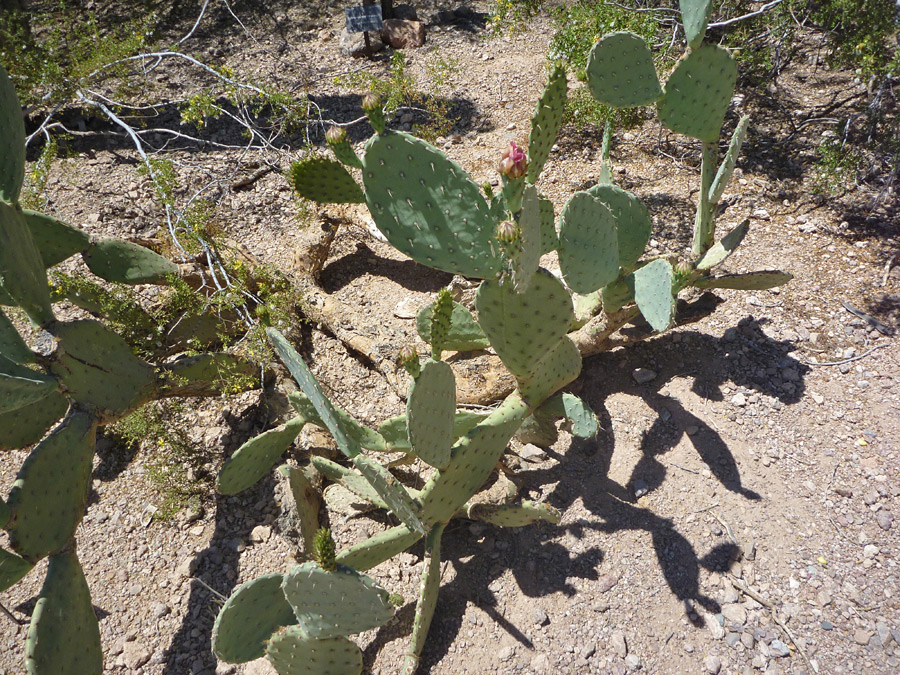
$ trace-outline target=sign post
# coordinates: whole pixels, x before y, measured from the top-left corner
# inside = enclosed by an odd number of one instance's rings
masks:
[[[366,53],[371,55],[371,45],[368,32],[369,30],[381,31],[383,23],[382,18],[382,9],[380,5],[371,4],[372,0],[365,0],[363,5],[345,8],[345,14],[346,28],[348,33],[359,32],[363,32],[364,36]]]

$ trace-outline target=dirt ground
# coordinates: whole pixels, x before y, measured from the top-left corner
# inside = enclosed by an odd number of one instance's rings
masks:
[[[586,441],[562,432],[557,444],[508,460],[521,495],[559,508],[563,521],[511,530],[456,520],[444,535],[442,587],[420,673],[900,673],[900,525],[892,526],[900,506],[900,353],[895,340],[844,307],[847,303],[894,329],[900,321],[900,274],[896,194],[872,180],[831,201],[812,195],[813,159],[830,126],[816,121],[822,108],[865,89],[850,73],[829,70],[811,59],[797,59],[767,91],[741,90],[727,116],[729,132],[740,114],[752,114],[749,137],[719,220],[722,231],[750,217],[751,233],[726,266],[729,272],[782,268],[795,279],[776,291],[716,293],[725,301],[714,314],[696,323],[586,359],[582,375],[571,387],[595,409],[603,429]],[[273,672],[264,661],[238,666],[218,663],[210,650],[210,629],[222,600],[241,582],[292,566],[299,545],[284,484],[274,474],[235,498],[213,495],[167,522],[147,517],[160,498],[147,473],[154,449],[128,450],[101,440],[89,510],[78,532],[78,546],[100,623],[107,672],[153,675]],[[433,7],[416,4],[428,30],[426,47],[406,52],[411,74],[425,83],[438,59],[455,63],[440,93],[454,100],[457,127],[436,143],[480,182],[496,179],[496,162],[508,141],[527,142],[531,113],[544,81],[550,24],[540,17],[512,36],[492,37],[484,26],[486,3],[469,3],[470,12],[432,17]],[[239,76],[308,86],[325,119],[348,121],[360,116],[359,91],[341,87],[333,77],[367,64],[339,54],[343,12],[335,3],[322,3],[316,15],[277,3],[264,12],[239,13],[249,33],[221,17],[224,33],[202,26],[184,47],[232,67]],[[426,304],[452,277],[415,264],[372,236],[363,210],[347,212],[319,281],[323,291],[353,309],[341,324],[347,333],[365,336],[388,359],[405,343],[418,341],[408,308]],[[80,137],[77,156],[54,162],[46,192],[50,211],[94,233],[149,236],[160,230],[161,211],[126,139],[102,133]],[[682,252],[688,244],[699,177],[697,147],[661,132],[655,121],[613,137],[614,182],[644,199],[654,217],[653,249]],[[225,231],[261,259],[290,270],[316,230],[303,222],[285,177],[275,170],[240,191],[221,191]],[[334,401],[371,426],[403,411],[404,404],[393,383],[332,333],[309,325],[298,333],[303,354]],[[265,395],[251,393],[198,405],[181,414],[210,476],[241,443],[273,422]],[[409,637],[422,562],[420,545],[370,572],[389,590],[407,601],[388,625],[359,637],[368,673],[397,673]],[[567,126],[539,184],[559,212],[567,197],[599,177],[599,133]],[[19,623],[0,615],[0,673],[22,673],[24,638],[46,563],[0,597]],[[254,159],[235,150],[169,150],[184,184],[199,187],[206,179],[196,166],[223,175],[250,175]],[[328,518],[340,548],[392,526],[389,516],[349,514],[329,507]],[[157,85],[180,97],[191,88],[185,69],[157,73]],[[0,463],[0,489],[7,492],[27,452],[11,452]],[[309,447],[328,445],[323,434],[308,426],[288,459],[300,461]],[[349,128],[353,142],[362,142],[371,132],[365,122]],[[416,111],[402,111],[394,126],[416,123]],[[109,130],[101,119],[84,119],[87,130]],[[212,127],[211,137],[226,138],[234,129]]]

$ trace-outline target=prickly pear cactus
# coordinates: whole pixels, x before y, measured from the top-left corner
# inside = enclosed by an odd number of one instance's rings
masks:
[[[790,274],[772,271],[717,275],[712,272],[743,242],[750,223],[743,223],[715,242],[715,213],[747,132],[748,118],[741,118],[720,163],[718,145],[737,73],[731,53],[702,41],[711,6],[708,0],[680,2],[689,49],[664,81],[657,75],[649,45],[632,33],[613,33],[598,40],[587,61],[587,85],[598,101],[616,107],[655,105],[666,128],[701,141],[701,178],[692,257],[645,255],[653,220],[638,196],[612,184],[609,166],[610,126],[604,134],[602,182],[571,196],[555,219],[553,205],[538,192],[539,178],[561,125],[567,83],[563,68],[554,67],[536,108],[528,142],[530,155],[512,141],[500,160],[501,191],[481,190],[463,169],[426,142],[387,128],[379,101],[368,97],[364,107],[376,132],[358,158],[339,129],[329,133],[328,142],[340,163],[361,170],[363,197],[379,230],[395,247],[423,265],[483,280],[475,296],[476,315],[444,294],[420,311],[416,324],[419,336],[431,345],[430,359],[425,360],[408,344],[397,359],[413,379],[405,414],[385,421],[378,429],[361,431],[327,399],[301,357],[278,331],[269,329],[270,340],[300,385],[312,411],[304,420],[328,428],[347,460],[346,465],[313,455],[309,467],[375,507],[389,511],[402,523],[336,554],[333,572],[310,562],[285,575],[282,587],[299,625],[278,629],[268,643],[268,657],[283,674],[300,658],[319,663],[325,653],[348,672],[359,672],[353,645],[342,636],[385,622],[389,614],[382,593],[350,569],[368,570],[424,539],[425,559],[411,641],[401,672],[415,673],[439,596],[441,535],[452,518],[479,519],[498,526],[520,527],[537,521],[558,522],[561,514],[545,503],[484,503],[478,494],[497,466],[514,434],[553,441],[558,420],[566,420],[573,434],[587,438],[598,432],[598,419],[583,400],[562,389],[581,373],[583,343],[572,339],[572,331],[591,322],[618,321],[617,327],[642,316],[656,332],[675,325],[678,293],[688,288],[761,289],[788,282]],[[490,346],[516,381],[515,389],[499,406],[479,415],[456,410],[454,371],[442,359],[445,352],[483,349]],[[428,478],[421,490],[406,489],[390,471],[363,453],[362,435],[375,434],[383,450],[401,452],[428,465]],[[267,432],[240,465],[244,480],[233,481],[229,467],[219,481],[242,486],[254,480],[283,448],[287,430]],[[336,162],[314,180],[295,187],[313,199],[340,172],[343,183],[351,175]],[[562,279],[539,266],[548,252],[558,257]],[[340,201],[357,201],[355,189],[347,188]]]
[[[152,251],[129,242],[94,237],[49,215],[22,209],[18,202],[24,175],[25,157],[23,116],[14,89],[5,70],[0,65],[0,305],[19,306],[34,325],[53,336],[56,348],[49,357],[33,352],[6,314],[0,309],[0,451],[35,446],[23,464],[5,500],[0,498],[0,526],[8,531],[11,551],[0,550],[0,590],[14,585],[44,557],[50,560],[41,594],[33,612],[26,642],[26,671],[31,675],[55,675],[60,673],[99,674],[103,667],[98,624],[75,548],[75,534],[87,505],[97,429],[160,397],[176,395],[181,387],[192,395],[218,395],[219,370],[224,367],[252,376],[257,367],[228,355],[205,354],[166,364],[151,364],[137,356],[128,342],[101,322],[90,319],[60,321],[55,314],[46,269],[78,253],[90,271],[106,281],[127,284],[164,283],[179,270],[174,263]]]

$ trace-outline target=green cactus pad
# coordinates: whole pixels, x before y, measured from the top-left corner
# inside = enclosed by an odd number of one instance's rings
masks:
[[[355,466],[369,482],[387,506],[401,522],[413,531],[423,534],[425,531],[418,515],[420,510],[418,505],[403,485],[383,466],[378,462],[358,454],[352,460]]]
[[[479,313],[479,322],[507,369],[518,378],[527,379],[534,373],[540,360],[558,342],[564,337],[574,317],[572,301],[562,282],[545,270],[539,270],[524,294],[518,294],[507,284],[502,285],[495,281],[486,281],[480,286],[476,298],[476,307]]]
[[[56,429],[33,450],[23,464],[9,493],[8,504],[13,513],[12,524],[8,527],[12,548],[28,561],[35,561],[51,553],[61,550],[74,533],[83,516],[88,496],[97,420],[87,413],[73,409]]]
[[[33,564],[14,554],[4,549],[0,548],[0,594],[15,584],[20,580],[33,568]],[[2,514],[0,514],[0,525],[5,523]],[[2,501],[0,501],[0,511],[2,511]]]
[[[23,214],[35,245],[38,250],[46,268],[51,267],[74,255],[87,249],[91,242],[90,236],[86,233],[79,229],[64,223],[48,215],[25,209]]]
[[[2,310],[0,310],[0,356],[4,357],[18,364],[32,363],[36,360],[34,354],[21,337],[15,327]]]
[[[0,529],[5,529],[5,527],[11,517],[12,513],[11,509],[4,500],[0,497]]]
[[[362,162],[353,149],[349,141],[345,140],[343,142],[337,143],[327,142],[330,148],[334,154],[336,159],[343,164],[355,168],[362,168]]]
[[[740,119],[733,133],[729,146],[716,174],[709,191],[709,202],[713,205],[718,204],[732,175],[743,143],[745,139],[750,117],[744,114]]]
[[[432,353],[432,358],[436,361],[441,360],[441,354],[447,341],[447,337],[449,333],[453,304],[452,297],[448,288],[444,288],[439,291],[436,301],[432,304],[432,313],[430,330]],[[420,364],[414,363],[412,373],[414,377],[418,377],[418,372],[421,368]],[[418,354],[413,361],[418,361]]]
[[[339,415],[330,401],[323,392],[304,361],[280,332],[273,328],[267,328],[266,332],[274,348],[293,376],[313,406],[323,424],[332,435],[341,451],[348,457],[353,458],[361,452],[359,441],[351,434],[346,431]]]
[[[711,0],[679,0],[679,5],[682,15],[682,19],[687,43],[690,48],[695,49],[699,47],[704,37],[712,4]]]
[[[49,288],[45,268],[39,252],[32,239],[22,211],[17,207],[0,201],[0,281],[5,291],[18,306],[25,310],[31,320],[39,325],[46,325],[54,319],[50,299]]]
[[[404,551],[421,539],[422,535],[409,529],[404,525],[398,525],[376,535],[339,553],[336,562],[358,570],[365,570],[370,569]]]
[[[25,647],[25,660],[26,670],[29,675],[95,675],[102,672],[103,666],[99,626],[91,602],[90,592],[81,566],[73,549],[51,556],[46,577],[37,602],[33,611]]]
[[[387,448],[385,441],[378,432],[362,425],[358,422],[348,413],[341,408],[332,404],[332,408],[344,431],[349,437],[353,438],[360,447],[377,452],[384,452]],[[288,399],[298,414],[309,422],[326,429],[327,425],[323,422],[309,398],[301,392],[295,392],[288,395]]]
[[[22,112],[15,88],[5,69],[0,64],[0,156],[3,160],[0,164],[0,200],[12,203],[17,202],[24,179],[25,157],[25,130]]]
[[[0,451],[12,450],[27,447],[41,440],[47,430],[65,414],[69,406],[68,400],[62,393],[54,392],[45,398],[11,412],[0,414]]]
[[[643,38],[631,32],[614,32],[606,35],[596,43],[589,54],[586,69],[588,87],[596,100],[603,104],[618,108],[632,107],[652,104],[658,100],[662,93],[650,50]]]
[[[404,133],[392,132],[372,137],[367,143],[363,172],[367,204],[377,227],[395,247],[418,262],[448,272],[476,278],[493,278],[500,270],[502,263],[495,246],[494,233],[495,222],[490,216],[489,207],[479,188],[462,169],[431,145]]]
[[[603,185],[597,184],[587,191],[590,195],[604,203],[613,215],[617,233],[618,265],[625,270],[630,271],[642,254],[650,238],[652,223],[649,212],[644,204],[634,195],[614,185]]]
[[[425,486],[421,495],[423,521],[429,526],[439,523],[446,523],[462,505],[466,503],[486,481],[495,467],[512,436],[530,412],[527,404],[514,392],[493,412],[464,436],[454,448],[447,468],[436,473]]]
[[[58,388],[58,384],[55,378],[45,375],[29,368],[18,364],[4,356],[0,356],[0,413],[5,413],[17,410],[46,398]]]
[[[423,563],[423,572],[420,579],[420,586],[410,643],[405,657],[402,671],[402,675],[413,675],[418,668],[419,656],[423,650],[436,607],[442,577],[440,548],[444,525],[439,523],[432,529],[427,538]]]
[[[179,267],[164,257],[142,246],[129,242],[111,238],[109,239],[97,239],[83,252],[82,256],[89,269],[96,275],[108,281],[129,284],[163,284],[169,275],[177,274]]]
[[[550,200],[540,196],[539,201],[539,206],[541,218],[541,254],[543,255],[557,249],[559,242],[555,222],[555,216],[553,204]]]
[[[318,203],[362,203],[365,199],[362,190],[349,172],[341,163],[324,157],[311,156],[303,160],[293,163],[291,167],[291,182],[296,192],[302,197]]]
[[[350,635],[381,626],[393,616],[394,610],[388,600],[388,593],[371,578],[343,565],[339,565],[335,572],[326,572],[316,563],[309,562],[294,568],[284,576],[282,587],[285,597],[292,606],[300,628],[308,637],[317,639]]]
[[[576,192],[565,205],[559,219],[559,260],[562,273],[569,287],[575,292],[586,293],[599,289],[615,279],[619,271],[619,258],[615,217],[606,204],[585,192]]]
[[[408,437],[406,415],[400,415],[388,419],[379,426],[379,431],[385,439],[389,450],[394,451],[408,452],[412,450]],[[487,417],[487,413],[479,413],[468,411],[457,411],[454,416],[453,437],[454,441],[464,435]]]
[[[601,305],[600,293],[597,291],[586,294],[573,294],[573,300],[575,317],[570,330],[576,330],[584,325],[594,316]]]
[[[547,400],[540,408],[540,412],[545,415],[566,418],[572,425],[572,434],[577,437],[588,438],[596,435],[599,429],[599,422],[595,414],[583,400],[573,394],[567,392],[556,395]]]
[[[629,275],[626,279],[618,279],[601,290],[601,297],[604,311],[608,313],[616,312],[624,306],[634,301],[633,275]]]
[[[220,610],[212,630],[212,648],[217,657],[229,663],[244,663],[266,656],[266,641],[281,627],[296,624],[297,620],[282,590],[283,575],[278,573],[264,575],[240,585],[231,595]]]
[[[310,556],[314,547],[314,540],[316,533],[319,529],[319,511],[321,504],[319,493],[310,480],[314,470],[310,467],[303,469],[283,464],[277,471],[287,478],[290,490],[294,501],[299,523],[299,530],[304,543],[304,551]]]
[[[276,428],[267,431],[247,441],[225,462],[216,479],[216,488],[219,493],[225,495],[235,494],[249,488],[270,471],[298,436],[307,421],[301,417],[297,417]]]
[[[375,506],[387,510],[391,509],[371,484],[364,476],[323,457],[313,455],[310,459],[312,466],[328,479],[341,485],[355,495]]]
[[[536,183],[548,158],[563,120],[567,88],[566,70],[564,66],[558,64],[553,67],[544,90],[537,104],[531,123],[531,130],[528,142],[528,158],[527,179],[529,183]]]
[[[541,255],[542,240],[541,223],[542,218],[538,194],[535,187],[528,185],[525,190],[518,222],[520,233],[520,249],[517,255],[512,259],[513,278],[517,292],[521,293],[526,291],[531,280],[538,269]]]
[[[454,416],[456,405],[456,383],[452,368],[446,362],[429,360],[423,366],[420,373],[411,386],[407,403],[407,414],[408,436],[415,454],[429,465],[440,469],[445,467],[449,461],[453,437]]]
[[[465,351],[486,349],[491,344],[480,327],[475,321],[470,311],[460,304],[453,301],[450,322],[450,327],[442,348],[451,351]],[[427,343],[431,344],[431,323],[435,303],[431,303],[419,310],[416,319],[416,328],[421,339]]]
[[[733,56],[725,49],[715,45],[704,44],[681,59],[667,81],[663,98],[658,103],[658,114],[661,122],[671,130],[710,143],[718,140],[725,114],[733,94],[737,76],[737,67]]]
[[[657,259],[634,272],[634,290],[635,300],[642,314],[653,329],[660,332],[669,328],[674,320],[676,303],[672,290],[674,275],[673,267],[667,260]]]
[[[781,286],[793,279],[793,275],[779,271],[758,271],[741,274],[732,274],[715,277],[706,277],[696,280],[692,285],[699,288],[719,288],[741,290],[765,290]]]
[[[155,372],[152,366],[135,355],[126,341],[99,322],[91,320],[80,320],[71,322],[58,322],[54,327],[53,332],[60,342],[57,360],[51,366],[53,373],[59,377],[72,397],[104,417],[117,417],[143,402],[154,389],[156,382]]]
[[[532,407],[538,406],[549,396],[564,386],[577,378],[581,371],[582,362],[581,355],[577,347],[570,338],[566,337],[561,340],[541,358],[532,376],[526,380],[520,379],[518,383],[519,392],[524,400]]]
[[[749,229],[750,222],[747,218],[718,242],[711,247],[696,264],[696,269],[700,271],[706,271],[721,263],[734,252],[743,240]]]
[[[363,660],[362,653],[359,647],[347,638],[342,636],[320,639],[308,638],[299,627],[293,626],[281,630],[271,637],[267,645],[266,654],[268,660],[280,675],[358,675],[362,672]]]
[[[549,504],[525,501],[520,505],[506,504],[502,505],[483,503],[474,504],[467,509],[467,518],[483,521],[500,527],[520,527],[532,524],[539,521],[545,521],[555,524],[559,523],[561,516],[560,512]]]

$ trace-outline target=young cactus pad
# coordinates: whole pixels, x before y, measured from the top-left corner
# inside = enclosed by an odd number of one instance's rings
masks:
[[[24,179],[25,161],[25,133],[24,120],[15,88],[5,69],[0,65],[0,157],[4,158],[0,165],[0,200],[14,204],[18,199]]]
[[[266,657],[280,675],[357,675],[362,672],[363,659],[361,649],[346,637],[340,636],[323,639],[308,638],[298,626],[291,626],[281,630],[271,637],[267,646]]]
[[[662,93],[650,50],[645,41],[636,34],[628,32],[608,33],[596,43],[589,54],[586,71],[588,85],[592,95],[599,102],[612,107],[625,108],[652,104],[658,100]]]

